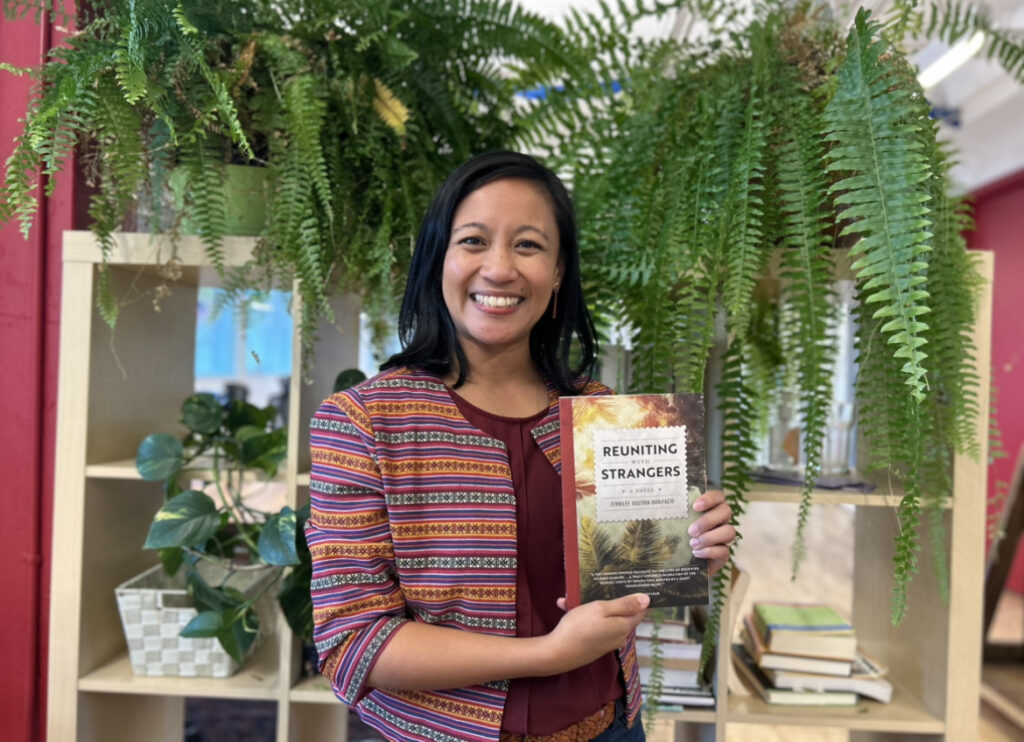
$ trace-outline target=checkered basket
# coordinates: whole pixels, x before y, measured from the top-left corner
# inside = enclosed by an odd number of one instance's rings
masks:
[[[168,576],[161,565],[157,565],[116,587],[115,591],[119,610],[128,645],[133,673],[144,676],[229,677],[239,669],[239,664],[224,650],[215,638],[184,638],[179,632],[198,614],[186,589],[184,570],[180,570],[173,578]],[[275,574],[273,568],[236,570],[227,583],[249,597],[257,593]],[[276,609],[273,590],[266,590],[255,605],[259,618],[260,634],[250,650],[250,655],[263,640],[275,630]],[[221,575],[208,575],[204,566],[204,577],[212,584],[220,584],[227,569],[221,568]]]

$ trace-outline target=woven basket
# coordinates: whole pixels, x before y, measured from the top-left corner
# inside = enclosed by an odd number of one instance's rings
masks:
[[[144,676],[227,677],[235,673],[240,666],[221,646],[216,638],[184,638],[179,633],[198,613],[185,587],[184,570],[180,570],[173,578],[168,576],[161,565],[157,565],[116,587],[115,591],[120,615],[127,641],[133,673]],[[272,568],[258,570],[246,569],[236,571],[227,583],[249,597],[256,594],[275,574]],[[266,590],[255,605],[259,617],[260,635],[249,650],[250,655],[263,640],[275,630],[276,611],[273,590]],[[204,574],[210,584],[219,584],[225,572],[219,576]]]

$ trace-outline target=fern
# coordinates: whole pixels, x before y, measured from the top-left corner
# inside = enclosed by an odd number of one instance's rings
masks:
[[[847,43],[847,56],[837,71],[838,89],[824,111],[830,148],[828,170],[846,174],[829,188],[836,204],[845,207],[840,216],[847,222],[841,233],[860,237],[850,253],[859,256],[853,265],[865,304],[881,304],[872,317],[888,319],[880,329],[897,348],[893,355],[905,360],[901,370],[914,400],[921,401],[925,397],[924,333],[928,325],[919,318],[928,311],[924,254],[928,249],[928,192],[921,184],[929,174],[916,137],[921,125],[913,115],[913,89],[899,83],[893,62],[887,59],[888,48],[877,39],[878,25],[869,21],[866,11],[858,14]]]

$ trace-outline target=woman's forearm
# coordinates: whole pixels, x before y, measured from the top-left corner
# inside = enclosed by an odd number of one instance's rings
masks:
[[[367,679],[368,686],[401,690],[440,690],[520,677],[537,677],[558,674],[584,665],[625,644],[650,602],[646,595],[635,594],[609,601],[592,601],[567,612],[553,631],[543,636],[524,638],[498,636],[421,623],[409,622],[397,629],[379,655]]]
[[[422,623],[408,622],[398,629],[381,652],[367,679],[368,686],[401,690],[433,690],[462,687],[501,679],[552,674],[544,671],[551,663],[551,659],[544,657],[544,637],[522,638],[499,636]]]

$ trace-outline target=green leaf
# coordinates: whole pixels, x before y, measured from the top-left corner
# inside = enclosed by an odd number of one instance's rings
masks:
[[[245,466],[263,470],[268,476],[272,476],[287,453],[287,431],[283,429],[277,429],[267,433],[257,429],[247,427],[239,430],[236,437],[242,442],[241,453],[241,461]]]
[[[228,407],[225,425],[232,434],[236,434],[244,426],[251,426],[264,431],[276,415],[276,408],[270,406],[263,408],[259,408],[249,403],[238,400],[233,400]]]
[[[298,564],[299,558],[297,551],[296,537],[297,523],[296,513],[289,507],[285,506],[280,513],[276,513],[268,517],[260,533],[258,544],[259,557],[266,563],[280,566]]]
[[[147,436],[140,444],[137,452],[136,463],[137,470],[145,481],[158,481],[170,479],[179,472],[184,462],[184,450],[180,440],[170,434],[158,433]]]
[[[170,576],[174,576],[184,561],[184,551],[179,547],[164,548],[159,550],[159,555],[166,574]]]
[[[245,596],[235,589],[229,588],[211,587],[198,571],[192,568],[187,577],[187,589],[199,611],[210,610],[222,613],[240,608],[245,602]]]
[[[305,563],[294,568],[284,579],[280,590],[277,596],[281,609],[292,631],[304,641],[313,642],[313,608],[310,591],[311,565]]]
[[[217,637],[221,645],[230,656],[240,663],[242,662],[259,635],[259,620],[258,613],[250,606],[246,611],[236,610],[230,615],[224,615],[224,627]]]
[[[189,490],[176,496],[163,505],[154,517],[144,547],[148,549],[189,546],[200,546],[213,536],[220,526],[221,520],[215,504],[212,499],[203,493],[195,490]]]
[[[222,614],[215,611],[201,611],[195,618],[194,618],[181,630],[180,635],[189,638],[210,638],[217,637],[223,630],[223,623]]]
[[[182,421],[184,425],[194,432],[212,436],[219,431],[224,415],[224,409],[213,394],[199,393],[188,397],[182,405]]]

